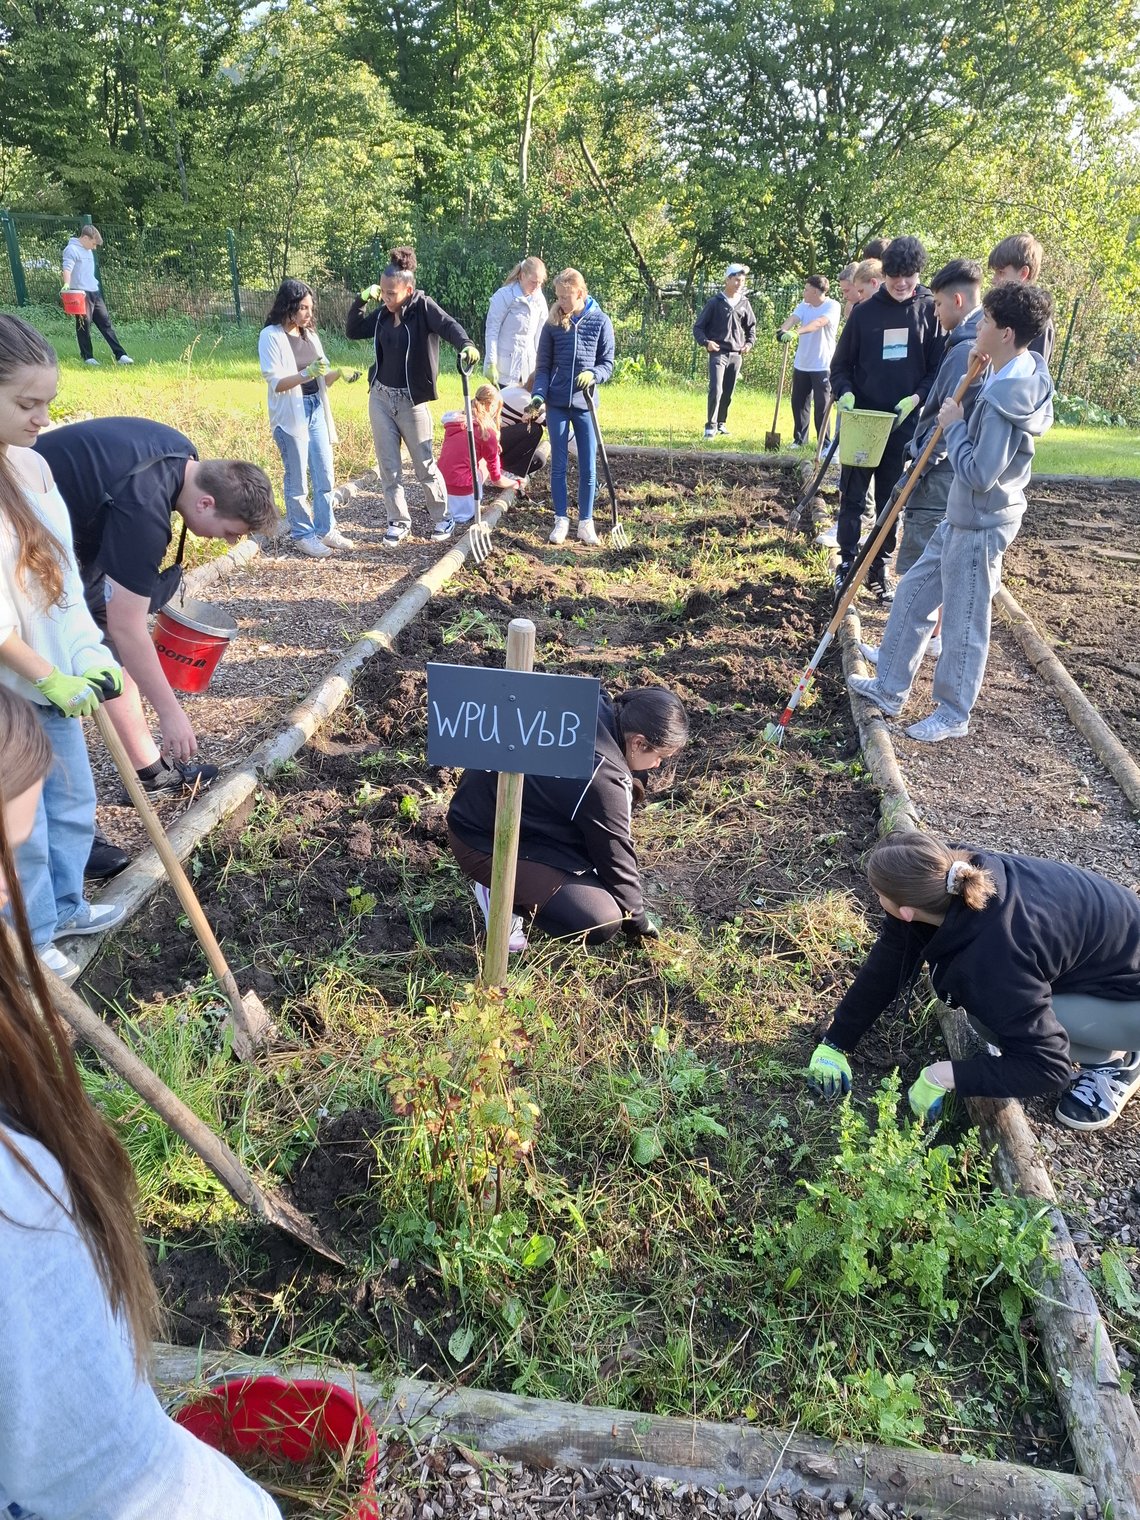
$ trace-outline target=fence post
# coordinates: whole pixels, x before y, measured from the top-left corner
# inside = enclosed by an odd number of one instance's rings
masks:
[[[17,307],[25,307],[28,303],[28,296],[17,232],[12,215],[6,208],[0,211],[0,220],[12,275]]]
[[[240,282],[235,235],[232,229],[226,228],[226,235],[234,310],[235,322],[240,324],[242,320],[242,315],[240,291]]]

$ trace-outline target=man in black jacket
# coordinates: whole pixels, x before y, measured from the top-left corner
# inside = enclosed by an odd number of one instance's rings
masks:
[[[756,318],[744,289],[749,266],[731,262],[726,269],[724,288],[707,302],[693,327],[695,341],[707,350],[709,379],[707,420],[703,435],[707,440],[728,433],[727,417],[744,356],[752,349],[755,340]]]
[[[876,513],[883,510],[903,469],[905,451],[916,426],[915,412],[926,399],[939,367],[945,343],[929,293],[920,294],[919,277],[928,259],[920,239],[908,236],[892,239],[883,255],[883,285],[852,312],[840,336],[831,365],[831,387],[839,413],[856,408],[896,413],[897,420],[877,467],[847,466],[841,492],[838,527],[839,564],[837,586],[845,580],[858,550],[864,506],[873,479]],[[885,604],[893,598],[893,583],[887,564],[897,541],[894,527],[868,572],[868,584]]]

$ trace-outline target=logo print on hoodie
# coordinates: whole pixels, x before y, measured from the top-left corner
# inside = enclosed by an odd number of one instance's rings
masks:
[[[884,329],[882,356],[884,362],[891,361],[901,361],[907,359],[909,331],[906,327]]]

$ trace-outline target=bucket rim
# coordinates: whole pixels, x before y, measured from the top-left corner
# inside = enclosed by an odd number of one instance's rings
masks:
[[[172,621],[195,632],[224,639],[232,639],[238,632],[238,624],[231,614],[218,606],[188,597],[183,601],[171,600],[159,610],[158,617],[166,616]]]

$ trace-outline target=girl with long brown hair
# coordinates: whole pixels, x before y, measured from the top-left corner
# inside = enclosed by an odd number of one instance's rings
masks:
[[[809,1086],[827,1098],[851,1089],[849,1055],[869,1028],[896,1000],[906,1004],[924,961],[940,999],[963,1008],[989,1044],[979,1055],[925,1066],[909,1092],[910,1107],[921,1118],[937,1118],[948,1090],[996,1099],[1062,1092],[1054,1112],[1058,1122],[1070,1128],[1093,1130],[1110,1126],[1140,1085],[1140,896],[1093,872],[1058,862],[945,842],[930,834],[909,832],[881,840],[867,857],[867,877],[888,917],[808,1068]]]
[[[53,942],[68,935],[98,933],[119,922],[122,908],[88,903],[83,897],[83,872],[94,837],[95,792],[80,719],[93,711],[101,699],[122,691],[122,675],[87,607],[73,549],[69,514],[46,463],[31,447],[48,421],[48,406],[56,392],[58,376],[55,352],[35,329],[19,318],[0,314],[0,684],[31,700],[54,754],[31,833],[18,852],[17,865],[27,903],[33,943],[50,968],[70,980],[79,970]]]
[[[279,1512],[267,1496],[226,1460],[167,1419],[144,1375],[159,1308],[135,1214],[135,1184],[126,1152],[87,1098],[76,1069],[66,1028],[55,1012],[31,935],[12,857],[33,829],[41,790],[52,763],[52,749],[31,703],[0,686],[0,902],[14,928],[0,931],[0,1366],[0,1513],[57,1520],[272,1520]]]

